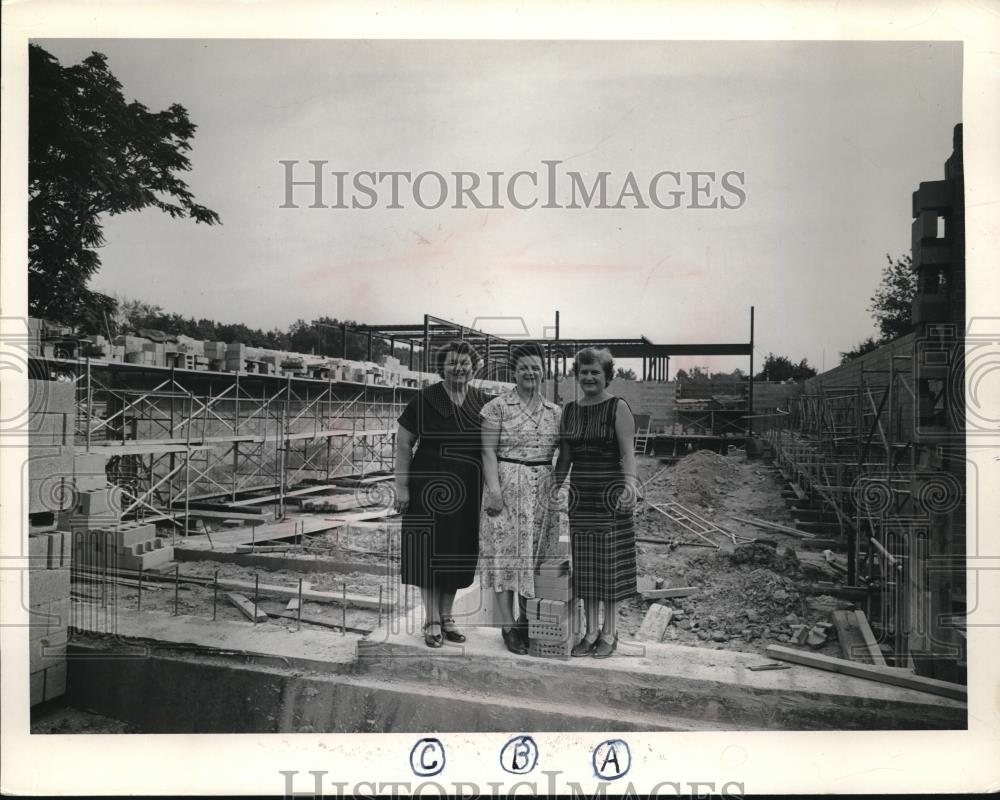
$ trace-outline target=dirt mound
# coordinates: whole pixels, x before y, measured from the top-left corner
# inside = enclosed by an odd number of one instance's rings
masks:
[[[683,458],[674,466],[666,471],[662,477],[652,482],[653,496],[667,497],[686,506],[717,507],[721,500],[740,478],[740,470],[734,459],[743,457],[728,457],[706,450],[699,450]]]

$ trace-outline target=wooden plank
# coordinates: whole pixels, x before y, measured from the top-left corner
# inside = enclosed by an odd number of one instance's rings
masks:
[[[729,515],[731,519],[765,529],[778,531],[802,538],[814,538],[812,534],[797,530],[797,529],[771,522],[750,517],[743,517],[735,515]]]
[[[210,550],[222,547],[232,547],[254,543],[261,543],[277,539],[289,539],[297,535],[322,532],[343,526],[344,522],[312,517],[302,517],[275,523],[257,525],[255,530],[247,525],[236,529],[212,532],[211,538],[203,534],[184,537],[183,546],[188,549],[197,549]]]
[[[675,612],[670,607],[654,603],[648,610],[636,635],[636,639],[644,641],[660,642]]]
[[[870,655],[872,661],[875,665],[886,666],[886,662],[864,612],[859,609],[854,612],[857,626]]]
[[[300,605],[298,597],[290,598],[286,606],[286,611],[291,612],[297,611]]]
[[[364,635],[372,633],[373,629],[345,626],[317,618],[302,616],[300,622],[337,630],[343,630],[350,633],[356,633]],[[294,620],[299,621],[298,613],[291,613],[287,612],[269,612],[268,617]]]
[[[657,599],[683,597],[700,591],[699,587],[671,587],[667,588],[644,590],[640,592],[644,599],[653,600]]]
[[[832,619],[837,632],[839,643],[843,657],[853,661],[869,664],[873,663],[870,653],[858,627],[855,615],[851,612],[843,610],[833,611]]]
[[[326,520],[343,524],[351,524],[355,522],[377,519],[395,515],[395,510],[389,507],[368,512],[359,512],[355,514],[345,514],[332,517],[325,517]]]
[[[361,595],[339,592],[327,592],[303,588],[302,595],[303,601],[321,602],[342,605],[345,601],[348,607],[371,609],[378,609],[378,596]],[[298,596],[298,588],[269,584],[260,583],[257,589],[260,596],[275,596],[284,599]],[[254,582],[219,578],[218,585],[223,589],[240,591],[253,590],[255,586]],[[388,608],[389,604],[383,601],[383,607]]]
[[[258,607],[255,608],[254,603],[249,600],[246,596],[236,592],[226,592],[227,599],[251,621],[262,622],[268,621],[268,614]],[[220,580],[220,586],[223,584]]]
[[[262,514],[199,509],[192,508],[185,514],[183,507],[173,506],[174,517],[181,518],[185,516],[196,518],[230,520],[257,522],[263,524],[267,524],[262,518]]]
[[[960,701],[967,702],[967,686],[919,676],[893,668],[860,663],[776,645],[769,645],[766,649],[766,654],[771,658],[787,661],[808,666],[924,692]]]

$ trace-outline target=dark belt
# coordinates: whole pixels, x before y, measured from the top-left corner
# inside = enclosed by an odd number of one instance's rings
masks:
[[[541,466],[551,466],[551,461],[549,460],[530,461],[497,456],[498,461],[519,464],[530,467]]]

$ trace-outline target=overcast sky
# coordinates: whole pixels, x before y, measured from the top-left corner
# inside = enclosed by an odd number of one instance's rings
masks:
[[[66,65],[96,50],[106,54],[127,95],[156,110],[181,102],[197,125],[187,180],[198,201],[219,212],[224,225],[207,227],[151,211],[108,219],[96,289],[161,305],[167,311],[266,328],[325,315],[368,323],[418,322],[424,312],[504,333],[491,317],[522,317],[530,335],[542,336],[559,309],[562,337],[647,337],[658,344],[747,341],[750,304],[756,305],[756,363],[770,351],[831,368],[843,351],[875,331],[867,307],[888,253],[900,255],[910,250],[910,195],[920,181],[940,179],[961,112],[961,44],[946,43],[752,43],[79,40],[38,41]],[[547,158],[590,179],[607,170],[611,206],[631,170],[645,195],[652,176],[662,171],[741,172],[745,200],[735,209],[693,209],[689,185],[681,208],[561,209],[483,209],[419,208],[408,189],[401,192],[403,209],[391,209],[384,183],[375,209],[310,209],[311,190],[296,189],[297,209],[285,208],[284,159],[301,161],[296,177],[309,177],[308,160],[326,160],[328,172],[376,171],[506,173],[543,170]],[[745,358],[674,359],[671,371],[700,362],[714,369],[747,368]],[[546,195],[522,182],[523,199]],[[559,185],[559,203],[568,203],[568,180]],[[336,184],[325,184],[328,204]]]

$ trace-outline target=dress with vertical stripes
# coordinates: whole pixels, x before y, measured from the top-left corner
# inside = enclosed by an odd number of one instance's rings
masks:
[[[561,433],[569,447],[572,460],[570,476],[569,513],[572,547],[574,592],[579,597],[613,601],[625,599],[636,593],[636,550],[632,511],[616,511],[616,504],[626,485],[615,428],[616,415],[623,399],[613,397],[591,406],[570,401],[563,409]]]

